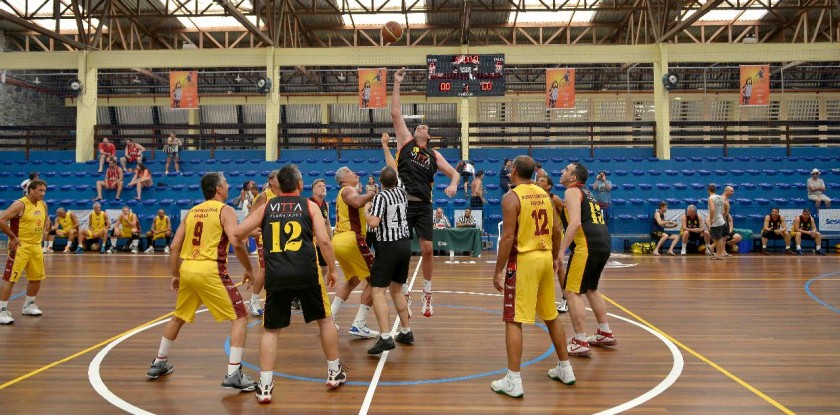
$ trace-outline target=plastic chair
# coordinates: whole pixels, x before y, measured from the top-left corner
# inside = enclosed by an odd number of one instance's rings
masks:
[[[637,186],[641,189],[644,190],[651,190],[654,186],[648,183],[641,183]]]

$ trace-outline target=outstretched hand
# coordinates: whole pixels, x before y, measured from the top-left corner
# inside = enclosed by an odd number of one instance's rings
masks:
[[[394,75],[394,81],[395,83],[399,83],[403,82],[406,71],[405,67],[400,68],[402,69],[397,70],[395,74]]]

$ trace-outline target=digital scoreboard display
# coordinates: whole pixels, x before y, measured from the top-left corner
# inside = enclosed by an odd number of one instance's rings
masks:
[[[505,59],[503,54],[485,54],[483,55],[427,55],[427,88],[426,95],[430,97],[461,97],[484,96],[505,96]]]

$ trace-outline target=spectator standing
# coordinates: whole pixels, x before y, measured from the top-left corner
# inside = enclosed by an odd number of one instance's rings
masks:
[[[593,196],[595,196],[597,203],[601,206],[602,210],[609,207],[611,203],[611,195],[612,183],[607,178],[607,173],[604,171],[600,171],[592,185],[593,192]]]
[[[457,171],[460,173],[463,183],[463,187],[465,195],[469,195],[468,191],[469,185],[471,180],[474,180],[476,171],[474,166],[469,160],[465,160],[461,162],[462,164],[462,170]]]
[[[437,208],[433,221],[433,227],[439,229],[448,228],[452,227],[450,223],[442,208]]]
[[[128,184],[126,187],[136,186],[136,191],[137,195],[134,200],[140,201],[142,198],[142,192],[143,188],[148,188],[152,186],[153,182],[151,173],[146,166],[142,162],[138,162],[134,177]]]
[[[368,180],[366,185],[365,188],[365,193],[371,193],[371,192],[375,194],[379,192],[379,187],[376,183],[374,178],[371,174],[371,176],[368,176]]]
[[[473,209],[483,209],[483,205],[486,203],[484,187],[483,186],[484,170],[477,172],[471,186],[471,194],[470,207]]]
[[[182,144],[181,140],[177,137],[174,131],[170,133],[166,144],[164,147],[164,151],[167,155],[167,158],[165,166],[165,174],[168,175],[169,171],[170,162],[174,162],[174,168],[176,173],[180,173],[179,165],[180,155],[181,148]]]
[[[105,180],[96,181],[97,197],[92,200],[95,202],[103,200],[102,195],[102,189],[112,190],[116,190],[116,195],[115,200],[120,202],[120,197],[123,187],[123,169],[118,166],[114,158],[109,158],[109,166],[106,172]]]
[[[716,194],[716,185],[710,184],[707,188],[709,194],[708,203],[708,210],[707,225],[710,231],[710,237],[713,242],[714,252],[709,258],[713,260],[721,260],[725,255],[725,243],[727,239],[728,232],[728,228],[724,218],[729,214],[729,207],[728,203],[722,195]]]
[[[499,174],[499,184],[500,192],[502,196],[510,189],[510,185],[511,181],[510,177],[512,164],[511,160],[506,158],[503,163],[503,166]]]
[[[130,173],[132,170],[126,168],[126,162],[135,163],[142,163],[143,159],[143,151],[145,151],[144,147],[130,139],[126,139],[125,156],[120,158],[120,162],[122,169]]]
[[[825,190],[825,183],[820,177],[820,171],[815,168],[811,171],[811,177],[807,180],[808,196],[808,200],[814,201],[816,209],[819,209],[821,202],[825,203],[826,208],[830,208],[831,203],[831,199],[824,194]]]
[[[98,173],[101,173],[105,164],[109,158],[116,158],[116,148],[114,144],[109,142],[109,140],[106,136],[98,146],[99,168]]]
[[[29,173],[28,177],[29,178],[21,182],[20,186],[23,192],[23,196],[27,196],[29,188],[28,190],[29,183],[33,180],[39,179],[39,173],[34,171]]]

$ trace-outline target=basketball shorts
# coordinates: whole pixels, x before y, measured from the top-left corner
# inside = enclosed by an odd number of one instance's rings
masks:
[[[371,274],[370,285],[374,287],[388,287],[392,282],[403,284],[407,281],[407,277],[411,255],[411,244],[409,239],[397,241],[383,241],[377,242],[377,254],[371,269]]]
[[[131,226],[127,227],[119,226],[121,227],[115,228],[115,233],[117,237],[122,238],[131,238],[132,236],[132,230]]]
[[[483,202],[480,196],[472,196],[470,200],[470,208],[475,210],[476,209],[483,209]]]
[[[652,239],[657,240],[661,239],[663,235],[668,235],[669,237],[674,234],[672,233],[671,233],[663,231],[651,231],[650,235]]]
[[[801,233],[801,240],[809,240],[813,241],[815,239],[809,234]],[[798,234],[800,234],[800,232],[792,232],[792,236],[794,237]]]
[[[710,235],[712,240],[715,241],[726,238],[729,232],[729,228],[726,224],[718,226],[714,226],[710,228]]]
[[[417,234],[420,239],[431,241],[433,240],[433,211],[431,203],[414,201],[409,201],[407,208],[406,217],[410,229]]]
[[[262,239],[261,235],[260,235],[256,237],[255,245],[258,258],[258,262],[259,266],[262,270],[265,270],[265,259],[263,250]]]
[[[263,321],[263,327],[267,329],[280,329],[290,326],[291,310],[291,302],[295,297],[300,300],[303,315],[305,323],[331,317],[331,307],[324,280],[319,278],[320,284],[302,288],[275,290],[267,290]]]
[[[55,235],[59,237],[67,237],[72,230],[58,229],[55,231]]]
[[[84,231],[83,231],[86,238],[87,239],[96,238],[100,238],[102,231],[103,233],[103,229],[95,230],[88,229]]]
[[[362,279],[370,277],[370,268],[373,262],[373,257],[362,236],[352,232],[344,232],[334,235],[332,242],[336,258],[345,276],[346,280],[356,277]]]
[[[681,238],[683,234],[688,233],[688,240],[691,241],[695,241],[699,242],[704,240],[702,231],[701,233],[689,232],[686,230],[681,230],[680,233]]]
[[[180,267],[180,284],[175,309],[174,316],[188,322],[193,322],[196,311],[202,304],[206,306],[217,322],[235,320],[247,315],[244,303],[238,289],[225,270],[221,269],[216,261],[200,260],[202,261],[188,260],[182,263]]]
[[[39,281],[45,279],[44,262],[42,248],[40,244],[32,244],[21,242],[17,246],[15,250],[8,253],[5,269],[2,280],[16,283],[25,271],[28,281]]]
[[[504,287],[503,321],[534,324],[538,314],[542,320],[549,321],[554,320],[558,315],[555,302],[555,288],[552,252],[540,250],[516,254],[511,256],[506,267]]]
[[[761,235],[762,238],[766,238],[772,240],[781,240],[785,239],[783,234],[778,234],[772,231],[763,231]]]
[[[163,239],[166,238],[166,232],[157,233],[154,231],[149,231],[152,232],[152,240],[155,241],[159,239]]]
[[[584,294],[590,290],[597,290],[601,274],[610,256],[610,252],[589,252],[585,250],[572,250],[566,270],[566,277],[563,283],[563,289],[567,291],[580,294]]]

